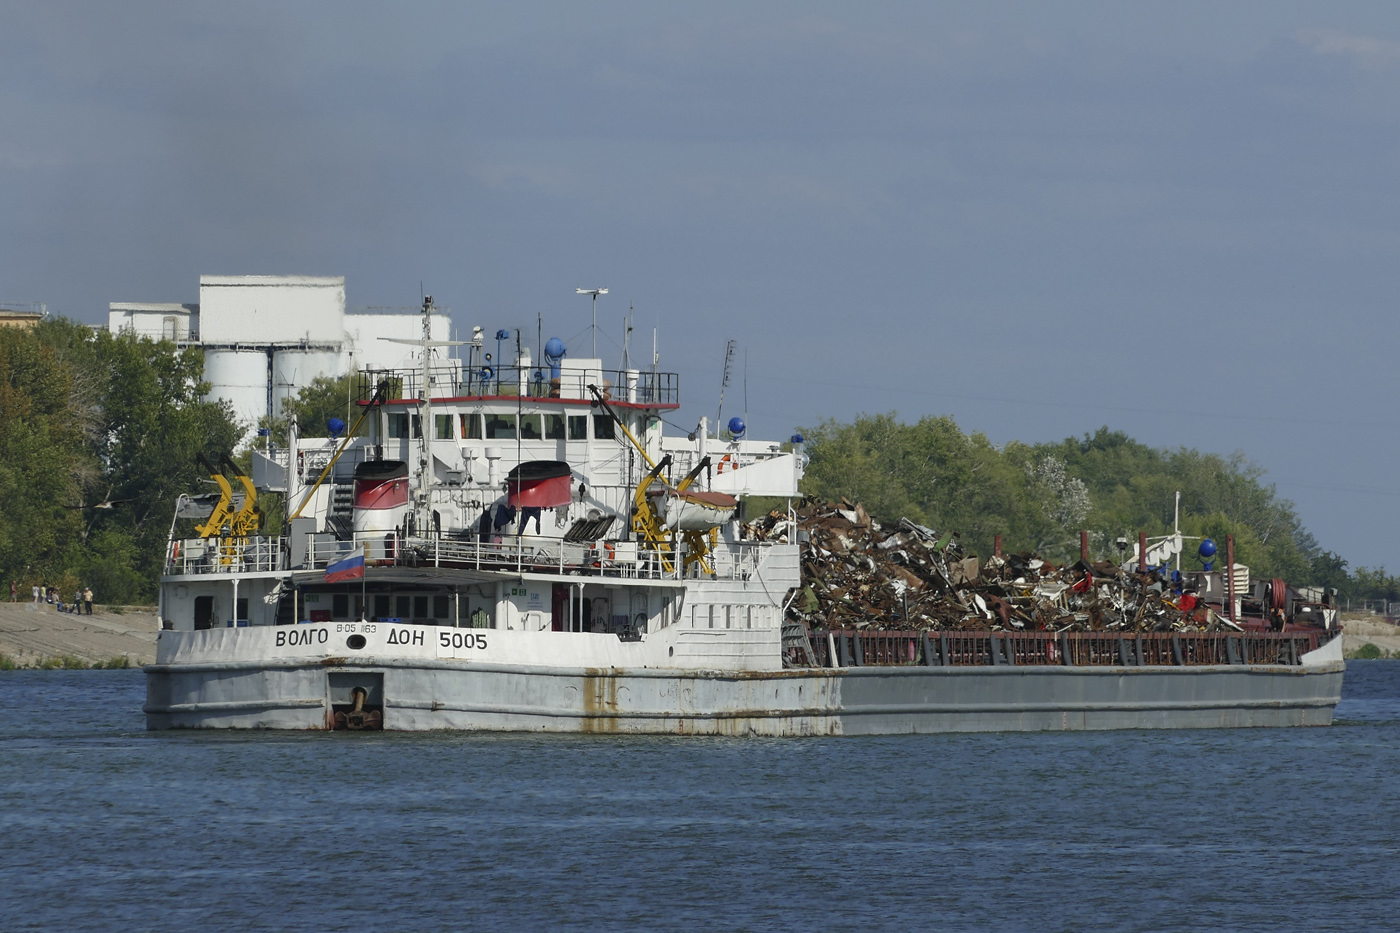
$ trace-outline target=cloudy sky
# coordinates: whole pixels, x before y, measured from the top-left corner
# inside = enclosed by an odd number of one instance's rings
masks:
[[[715,409],[726,340],[741,347],[725,415],[746,410],[754,436],[785,437],[796,427],[868,412],[947,414],[996,442],[1053,440],[1109,426],[1155,446],[1246,453],[1322,542],[1355,564],[1400,569],[1395,303],[1400,251],[1400,5],[1392,3],[721,3],[0,3],[0,301],[38,301],[78,321],[104,322],[109,301],[196,301],[199,274],[344,274],[351,306],[414,306],[422,287],[452,309],[457,326],[544,328],[580,351],[588,347],[589,306],[574,287],[609,286],[599,305],[603,356],[618,358],[622,313],[633,304],[641,343],[658,327],[663,368],[681,373],[687,422]]]

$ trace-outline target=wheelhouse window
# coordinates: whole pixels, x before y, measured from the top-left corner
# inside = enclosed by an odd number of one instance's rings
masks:
[[[552,414],[544,416],[545,420],[545,438],[552,440],[561,440],[565,439],[565,425],[564,416]]]
[[[611,417],[607,415],[593,415],[593,421],[594,437],[597,439],[614,439],[616,435],[615,432],[615,423]]]
[[[485,433],[487,439],[514,439],[516,435],[516,424],[514,415],[493,413],[486,416]]]
[[[460,414],[461,428],[461,437],[465,439],[483,439],[482,424],[482,419],[480,414]]]
[[[388,427],[387,432],[388,437],[392,439],[408,438],[408,413],[389,413],[387,416],[387,423]]]
[[[520,435],[522,439],[531,440],[542,438],[541,416],[537,414],[530,414],[528,415],[522,415],[520,419]]]
[[[450,414],[438,414],[434,416],[435,428],[435,438],[439,440],[448,440],[453,439],[453,416]]]
[[[587,440],[587,427],[588,415],[571,416],[567,418],[568,424],[568,440]]]

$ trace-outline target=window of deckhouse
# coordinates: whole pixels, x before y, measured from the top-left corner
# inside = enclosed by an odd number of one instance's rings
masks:
[[[564,416],[556,414],[545,415],[545,439],[560,440],[565,439],[565,425]]]
[[[453,423],[454,419],[451,414],[434,414],[435,430],[435,438],[439,440],[448,440],[453,439]]]
[[[485,431],[487,439],[514,439],[516,435],[515,426],[515,415],[492,413],[486,416]]]
[[[615,423],[610,415],[593,415],[594,438],[599,439],[613,439],[616,437],[615,430]]]
[[[568,425],[568,440],[587,440],[587,427],[588,415],[572,416],[567,417]]]
[[[542,439],[541,416],[537,414],[527,414],[520,417],[520,437],[525,440]]]
[[[461,437],[465,439],[483,439],[481,414],[460,414],[461,426]]]

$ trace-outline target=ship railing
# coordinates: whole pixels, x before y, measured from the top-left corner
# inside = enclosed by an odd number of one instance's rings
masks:
[[[1023,632],[876,630],[813,630],[810,637],[817,667],[886,666],[1097,666],[1152,667],[1226,665],[1300,665],[1302,656],[1328,642],[1336,633],[1323,631],[1224,633],[1178,632],[1117,633],[1097,632]],[[807,662],[794,654],[787,663],[801,667]]]
[[[249,572],[273,572],[287,569],[286,552],[281,539],[268,536],[251,536],[243,538],[225,537],[176,539],[170,542],[167,550],[164,573],[170,575],[227,574]]]
[[[481,541],[474,538],[439,537],[403,539],[391,534],[374,533],[357,535],[353,541],[312,540],[308,556],[310,569],[323,569],[329,564],[364,552],[369,566],[410,566],[500,571],[592,575],[608,577],[644,579],[680,579],[673,562],[670,570],[657,553],[640,547],[634,542],[568,542],[560,539],[528,536],[508,536],[499,541]]]
[[[733,471],[777,458],[791,455],[792,451],[786,451],[778,444],[771,444],[761,449],[732,450],[725,446],[708,450],[706,454],[710,459],[708,483],[714,483]],[[701,460],[701,455],[694,445],[683,438],[664,437],[662,441],[662,451],[672,457],[671,475],[675,477],[683,476],[695,467]]]
[[[715,577],[720,579],[741,580],[749,580],[756,574],[763,557],[763,549],[769,545],[765,543],[753,542],[722,543],[707,556]]]
[[[555,378],[548,366],[496,366],[492,364],[473,368],[454,361],[454,365],[430,367],[434,398],[457,397],[522,397],[544,399],[554,398],[592,400],[589,385],[597,386],[607,400],[638,404],[679,405],[679,374],[632,369],[621,370],[566,368]],[[364,402],[372,397],[376,386],[385,381],[389,382],[389,399],[419,399],[422,376],[421,369],[367,369],[357,374],[356,398]]]

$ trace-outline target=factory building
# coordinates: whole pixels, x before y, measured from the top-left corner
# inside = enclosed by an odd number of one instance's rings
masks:
[[[201,348],[205,356],[205,379],[212,384],[208,398],[227,399],[251,433],[262,416],[280,417],[283,401],[320,376],[338,377],[363,368],[385,369],[417,367],[418,349],[397,341],[418,341],[422,332],[421,312],[345,312],[345,277],[291,276],[231,276],[201,275],[198,304],[113,302],[109,306],[109,329]],[[432,339],[443,340],[450,336],[450,319],[445,311],[434,311],[431,320]]]

